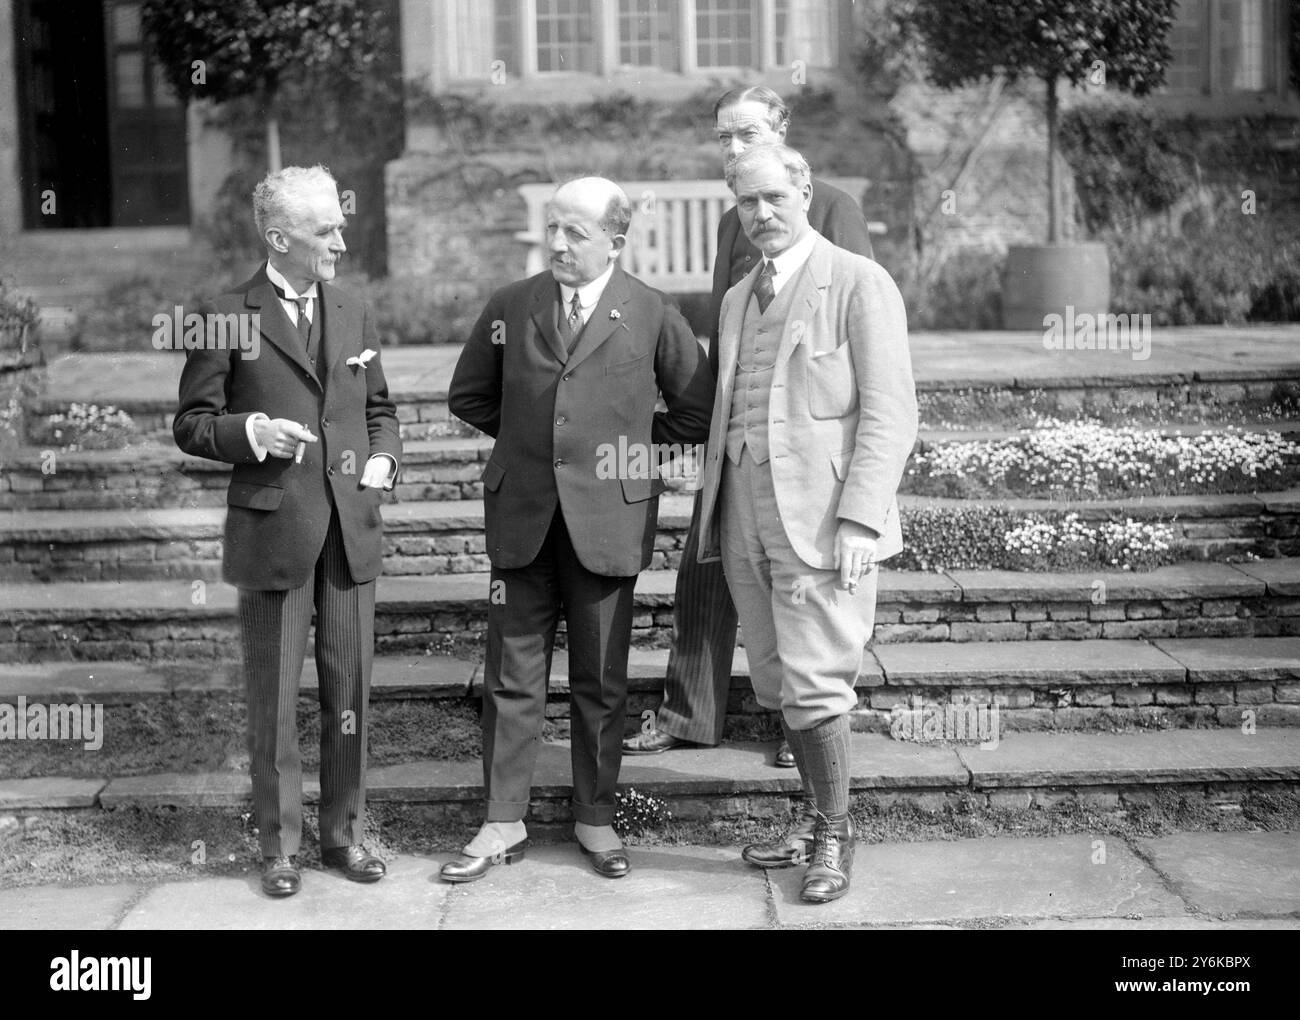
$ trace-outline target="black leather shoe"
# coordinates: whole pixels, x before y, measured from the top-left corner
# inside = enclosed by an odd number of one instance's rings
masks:
[[[780,868],[807,863],[811,858],[814,840],[814,832],[818,816],[815,806],[809,802],[805,801],[793,827],[782,839],[769,843],[747,845],[742,851],[742,859],[753,866],[761,868]]]
[[[595,872],[603,877],[614,878],[625,877],[630,871],[630,861],[624,848],[607,851],[591,851],[579,844],[581,851],[589,860]]]
[[[300,891],[301,882],[300,875],[295,856],[283,855],[264,857],[261,882],[263,892],[272,897],[287,897]]]
[[[797,763],[789,745],[788,741],[783,741],[780,745],[778,749],[773,763],[775,767],[786,768],[795,768]]]
[[[447,862],[440,870],[441,879],[450,882],[469,882],[479,880],[493,866],[500,863],[511,864],[524,858],[528,840],[526,838],[510,847],[487,857],[476,857],[463,853],[455,860]]]
[[[811,861],[803,879],[801,898],[808,902],[827,902],[841,897],[849,891],[851,869],[855,844],[855,833],[851,817],[847,814],[831,817],[818,814]]]
[[[327,868],[340,869],[347,878],[356,882],[369,883],[379,881],[386,873],[386,866],[381,859],[369,853],[361,845],[352,845],[347,847],[322,849],[322,862]]]
[[[658,729],[647,732],[640,732],[624,739],[622,743],[623,754],[632,755],[646,755],[662,753],[670,749],[695,746],[692,742],[680,739]]]

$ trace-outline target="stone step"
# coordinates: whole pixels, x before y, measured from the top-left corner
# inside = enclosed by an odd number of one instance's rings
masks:
[[[219,579],[225,507],[25,510],[0,513],[0,581]],[[1170,522],[1177,551],[1185,560],[1216,560],[1300,554],[1300,488],[1277,493],[1091,501],[1011,500],[997,503],[1023,515],[1074,511],[1090,523],[1115,518]],[[384,568],[388,575],[435,575],[486,571],[491,568],[485,551],[483,505],[480,499],[389,503],[382,509],[385,523]],[[691,496],[666,492],[660,499],[656,549],[649,569],[678,568],[692,509]],[[905,515],[939,513],[971,506],[970,501],[904,496],[899,501]]]
[[[0,581],[192,579],[219,580],[225,506],[200,508],[25,511],[0,513]],[[391,576],[469,573],[491,570],[484,543],[482,500],[452,500],[443,502],[392,503],[383,507],[385,572]],[[692,509],[691,497],[668,493],[660,499],[656,549],[649,569],[675,568],[679,564]]]
[[[125,449],[64,452],[49,444],[22,447],[6,453],[0,463],[0,510],[151,508],[170,509],[224,506],[231,465],[183,454],[171,441],[137,443]],[[403,472],[392,498],[396,501],[482,499],[480,475],[492,448],[492,439],[480,436],[430,439],[405,443]]]
[[[1278,389],[1300,379],[1300,365],[1294,357],[1295,329],[1289,326],[1253,327],[1233,335],[1223,328],[1163,330],[1162,335],[1179,353],[1166,361],[1170,371],[1156,371],[1147,364],[1096,352],[1044,351],[1040,338],[1032,334],[963,334],[955,340],[951,335],[915,333],[911,339],[918,395],[925,419],[930,408],[947,419],[961,420],[962,393],[978,394],[994,406],[1016,405],[1040,396],[1065,415],[1090,402],[1119,400],[1125,405],[1204,405],[1211,413],[1244,401],[1260,404],[1278,400]],[[29,423],[66,409],[69,402],[91,400],[112,404],[132,413],[144,435],[169,432],[182,360],[179,354],[127,353],[76,356],[52,364],[48,392],[30,403]],[[446,405],[447,387],[462,345],[452,344],[386,348],[384,355],[390,391],[397,403],[404,437],[421,439],[444,432],[451,420]]]
[[[126,449],[61,452],[53,438],[7,452],[0,464],[0,510],[70,509],[223,506],[230,465],[185,455],[174,446],[169,434],[136,440]],[[494,445],[490,438],[477,433],[405,441],[403,470],[391,499],[398,501],[482,499],[481,473]],[[934,441],[951,442],[1006,437],[1014,432],[922,432],[918,449]],[[1286,434],[1300,435],[1300,423],[1277,423]],[[1160,429],[1175,435],[1194,431],[1196,427]],[[1027,500],[1054,507],[1061,501]],[[1139,499],[1097,502],[1142,503]],[[1275,426],[1252,426],[1252,430],[1261,431]],[[1172,497],[1191,502],[1201,497]]]
[[[1076,802],[1096,810],[1146,804],[1165,790],[1213,804],[1230,804],[1249,792],[1292,792],[1300,781],[1300,730],[1260,730],[1246,739],[1235,726],[1218,729],[1112,734],[1010,733],[993,745],[917,744],[859,732],[851,736],[851,792],[885,803],[905,801],[930,810],[960,804],[1006,808]],[[624,757],[619,788],[662,799],[675,819],[740,819],[783,815],[800,791],[797,775],[770,767],[771,744],[739,743],[713,748],[680,750],[648,758]],[[245,810],[252,794],[248,776],[235,770],[193,774],[169,773],[133,776],[41,777],[0,780],[0,812],[29,815],[40,811],[119,809]],[[388,803],[403,811],[437,810],[439,818],[471,822],[482,817],[482,764],[472,760],[426,760],[367,768],[367,801],[373,811]],[[566,741],[544,742],[533,778],[530,815],[534,823],[570,821],[570,751]],[[304,776],[304,800],[319,803],[319,782]]]
[[[1300,435],[1300,421],[1289,419],[1281,419],[1271,422],[1226,425],[1218,422],[1174,424],[1147,427],[1143,430],[1166,436],[1196,436],[1211,431],[1220,431],[1229,427],[1238,431],[1254,433],[1275,432],[1292,439]],[[923,428],[918,433],[918,442],[927,447],[959,442],[996,442],[1022,435],[1025,430],[993,429]]]
[[[1190,637],[1259,637],[1300,635],[1300,557],[1237,564],[1187,563],[1144,572],[1046,573],[1000,571],[881,572],[874,639],[878,645],[917,642],[1041,641]],[[0,661],[213,658],[238,658],[235,589],[216,581],[165,579],[152,581],[15,583],[0,588]],[[376,645],[380,653],[424,653],[480,644],[486,629],[488,573],[379,578],[377,594]],[[676,570],[643,571],[636,583],[633,641],[637,646],[665,647],[670,643]]]
[[[399,432],[404,441],[414,442],[462,432],[466,427],[448,411],[446,393],[396,393],[392,396],[398,404]],[[147,440],[166,442],[170,437],[177,399],[173,395],[166,397],[122,397],[111,400],[99,400],[100,405],[110,405],[131,415],[135,435]],[[46,420],[49,416],[67,412],[72,401],[48,394],[33,398],[27,404],[27,442],[39,445],[48,445],[53,441]]]
[[[1008,730],[1087,730],[1117,725],[1174,726],[1235,725],[1244,709],[1252,710],[1259,725],[1300,725],[1300,637],[1206,638],[1056,642],[969,642],[956,646],[940,643],[871,646],[856,684],[859,702],[852,721],[859,732],[888,732],[899,710],[919,706],[970,704],[998,707],[1002,724]],[[196,695],[226,702],[243,694],[242,668],[237,661],[162,660],[150,662],[37,662],[0,665],[0,703],[83,703],[121,706]],[[482,696],[482,661],[454,655],[379,655],[372,670],[372,702],[440,700]],[[637,729],[645,712],[658,710],[668,663],[667,649],[635,648],[630,652],[628,726]],[[733,659],[729,716],[752,717],[764,714],[752,697],[746,651],[740,646]],[[555,651],[548,688],[551,719],[566,719],[570,688],[568,651]],[[313,699],[318,685],[314,660],[306,659],[300,694]]]

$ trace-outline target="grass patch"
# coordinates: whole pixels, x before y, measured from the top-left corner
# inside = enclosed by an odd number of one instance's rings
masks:
[[[158,773],[247,772],[246,709],[241,693],[223,695],[189,694],[146,700],[132,704],[105,705],[103,746],[97,751],[86,751],[81,743],[42,741],[0,741],[0,775],[17,779],[45,776],[88,778],[134,776]],[[427,759],[466,760],[477,758],[482,748],[477,704],[465,698],[428,700],[371,700],[369,728],[369,762],[371,767]],[[317,700],[304,696],[298,706],[299,747],[305,772],[319,769],[320,724]]]
[[[236,875],[256,882],[260,854],[249,814],[237,809],[90,809],[40,812],[23,818],[0,816],[0,884],[13,887],[57,883],[89,884],[131,880],[161,881]],[[854,798],[852,807],[860,841],[870,844],[1017,836],[1087,835],[1125,840],[1156,837],[1178,832],[1286,831],[1300,829],[1300,792],[1260,788],[1242,793],[1239,811],[1224,812],[1202,797],[1166,787],[1148,801],[1107,811],[1066,801],[1050,808],[994,809],[970,796],[932,812],[913,802],[864,793]],[[375,804],[367,808],[366,845],[382,856],[456,852],[471,838],[481,820],[481,804],[471,802],[463,805]],[[707,845],[739,848],[747,843],[777,838],[787,830],[789,816],[762,819],[684,820],[674,817],[661,828],[627,838],[629,847]],[[530,838],[539,843],[570,841],[572,824],[549,817],[547,804],[529,820]],[[319,868],[317,814],[306,805],[300,864],[307,869]],[[203,843],[203,863],[195,863],[196,841]]]

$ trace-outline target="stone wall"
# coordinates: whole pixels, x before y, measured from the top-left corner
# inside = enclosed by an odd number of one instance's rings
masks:
[[[1300,637],[1300,597],[1256,594],[1180,597],[1157,586],[1128,598],[1113,598],[1103,605],[1059,599],[1033,589],[1044,576],[1026,573],[1014,596],[999,597],[969,594],[962,601],[909,596],[906,601],[882,601],[877,608],[873,646],[948,642],[957,643],[1019,641],[1067,642],[1092,639],[1116,640],[1177,638]],[[239,656],[236,621],[214,612],[197,619],[186,609],[180,614],[124,608],[110,617],[70,620],[27,618],[0,627],[0,657],[9,662],[204,659],[233,659]],[[375,621],[376,655],[444,653],[460,648],[476,653],[486,633],[486,585],[481,594],[393,603],[381,600]],[[641,594],[633,617],[632,644],[640,648],[667,648],[671,642],[673,616],[670,597]],[[902,698],[913,693],[905,676],[891,685]],[[886,684],[883,677],[860,681],[865,686]]]

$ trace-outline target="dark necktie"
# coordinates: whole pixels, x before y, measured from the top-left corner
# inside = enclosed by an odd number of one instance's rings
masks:
[[[581,317],[579,295],[575,289],[571,307],[568,316],[561,321],[561,330],[566,350],[571,352],[583,327],[583,321]]]
[[[292,301],[297,307],[297,319],[296,326],[298,334],[305,350],[309,347],[311,325],[306,313],[309,297],[301,296],[294,298],[289,298],[286,292],[279,285],[271,284],[280,298],[285,301]]]
[[[765,259],[758,279],[754,288],[754,293],[758,301],[760,313],[765,312],[775,296],[773,280],[775,273],[773,263],[769,260]]]
[[[297,330],[305,350],[309,347],[311,324],[307,316],[307,309],[309,298],[300,296],[294,299],[297,309]]]

